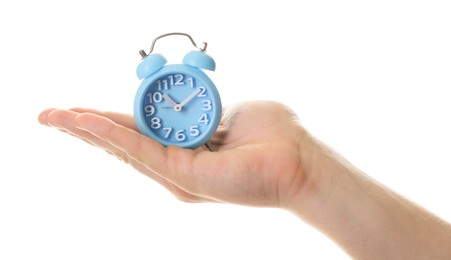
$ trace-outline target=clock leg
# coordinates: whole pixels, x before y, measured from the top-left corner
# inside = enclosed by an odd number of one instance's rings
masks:
[[[210,141],[207,141],[204,145],[209,151],[213,152],[213,147]]]

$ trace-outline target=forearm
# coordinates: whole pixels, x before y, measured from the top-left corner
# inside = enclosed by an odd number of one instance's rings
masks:
[[[451,257],[451,228],[448,224],[368,177],[325,146],[317,142],[310,136],[303,148],[307,147],[303,156],[308,158],[303,160],[306,164],[304,169],[308,177],[305,185],[291,205],[291,209],[301,218],[324,233],[338,244],[351,256],[360,259],[446,259]]]

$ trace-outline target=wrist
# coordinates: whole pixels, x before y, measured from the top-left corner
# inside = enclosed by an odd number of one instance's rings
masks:
[[[347,252],[351,244],[360,242],[355,241],[363,238],[359,232],[363,232],[372,235],[378,228],[374,226],[370,227],[364,225],[373,225],[370,214],[378,214],[378,209],[373,208],[372,202],[377,204],[378,198],[372,198],[379,192],[368,191],[378,185],[372,185],[370,179],[360,172],[343,158],[311,135],[307,134],[301,144],[301,160],[302,165],[299,169],[305,177],[305,181],[296,195],[292,197],[287,209],[295,214],[300,218],[320,231],[343,247]]]
[[[384,259],[391,258],[410,259],[421,256],[425,259],[440,259],[440,253],[451,253],[449,249],[443,250],[451,241],[451,227],[428,212],[370,178],[327,147],[308,135],[303,140],[301,158],[302,166],[300,170],[305,176],[305,181],[297,194],[293,196],[287,209],[293,212],[302,219],[322,232],[338,244],[353,257],[368,259]]]
[[[339,185],[346,186],[345,181],[358,170],[353,167],[344,159],[306,131],[305,130],[299,143],[300,158],[299,160],[300,164],[298,168],[298,174],[304,176],[300,187],[296,187],[297,191],[293,193],[293,195],[289,201],[286,208],[308,222],[310,218],[318,220],[317,212],[322,210],[321,208],[330,202],[332,194],[338,191]]]

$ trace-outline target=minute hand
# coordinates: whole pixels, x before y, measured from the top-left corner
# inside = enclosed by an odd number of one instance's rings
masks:
[[[180,108],[180,109],[195,97],[201,90],[198,88],[193,92],[185,99],[179,104],[178,104]]]

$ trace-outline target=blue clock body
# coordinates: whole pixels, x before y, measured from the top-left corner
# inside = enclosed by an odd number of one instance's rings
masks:
[[[161,54],[152,54],[144,58],[137,69],[137,75],[142,81],[135,96],[134,105],[134,118],[140,132],[166,146],[176,145],[185,148],[194,149],[205,144],[215,132],[220,122],[222,114],[222,106],[219,93],[214,83],[200,68],[215,70],[215,64],[211,57],[200,51],[193,51],[186,55],[182,64],[173,64],[165,65],[166,61]]]

